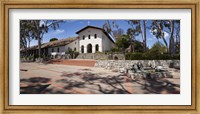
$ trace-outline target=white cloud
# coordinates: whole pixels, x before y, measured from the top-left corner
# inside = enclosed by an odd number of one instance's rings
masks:
[[[53,30],[52,35],[55,35],[63,33],[65,30],[58,29],[54,31]]]
[[[169,35],[169,33],[165,32],[164,33],[164,38],[166,39]]]

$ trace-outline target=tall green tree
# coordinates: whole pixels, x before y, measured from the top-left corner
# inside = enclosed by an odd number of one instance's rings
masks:
[[[163,25],[167,23],[163,20],[153,20],[150,26],[150,29],[153,35],[158,39],[162,39],[164,43],[167,48],[167,53],[168,51],[168,44],[166,40],[165,35],[166,33],[164,29],[165,25]]]
[[[169,51],[170,55],[174,55],[175,53],[175,48],[174,35],[174,20],[169,20],[170,26],[170,31],[171,33],[169,41]]]
[[[145,20],[129,20],[128,22],[132,27],[133,30],[126,33],[128,33],[132,32],[131,36],[132,35],[134,36],[132,37],[139,36],[141,33],[143,44],[143,51],[146,51],[146,47],[147,49],[146,44],[146,25],[147,21]]]
[[[24,50],[25,50],[25,57],[27,57],[28,53],[27,52],[27,48],[30,47],[30,43],[33,38],[33,34],[31,30],[31,28],[32,30],[31,25],[28,20],[21,20],[20,23],[20,48]]]
[[[175,26],[174,24],[175,28],[175,39],[176,37],[175,42],[176,40],[175,45],[175,52],[176,54],[180,54],[180,20],[175,20]]]
[[[153,52],[157,52],[161,54],[166,53],[167,49],[167,47],[158,41],[155,43],[154,44],[149,51],[153,53]]]
[[[118,29],[118,24],[114,21],[110,20],[106,20],[102,27],[104,30],[114,38],[117,39],[116,37],[119,35],[122,35],[123,31],[122,29]],[[116,29],[118,30],[115,30]]]
[[[116,30],[113,30],[113,35],[115,39],[119,38],[120,37],[124,34],[124,30],[120,28]]]
[[[48,33],[49,29],[57,30],[55,29],[59,28],[59,24],[65,21],[61,20],[29,20],[29,23],[32,25],[31,30],[33,34],[33,38],[37,40],[38,40],[38,48],[39,46],[38,51],[39,58],[41,58],[41,42],[45,33]]]
[[[122,35],[122,36],[116,39],[116,44],[118,49],[124,52],[125,52],[125,49],[129,47],[130,44],[128,35]]]
[[[180,45],[181,44],[175,43],[175,36],[177,39],[180,38],[180,21],[178,20],[153,20],[150,28],[152,33],[154,34],[157,39],[162,38],[164,42],[166,47],[167,47],[167,51],[170,55],[174,55],[176,51],[176,47]],[[169,40],[169,46],[168,48],[168,44],[166,40],[165,34],[169,34],[170,35]]]

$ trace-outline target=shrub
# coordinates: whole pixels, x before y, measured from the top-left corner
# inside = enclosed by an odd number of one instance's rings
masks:
[[[179,60],[180,59],[180,55],[177,55],[171,56],[168,54],[161,54],[157,52],[151,53],[153,52],[147,52],[143,53],[127,53],[125,56],[126,60]]]
[[[114,47],[112,49],[111,47],[111,52],[120,52],[120,50],[118,48]]]
[[[75,58],[74,56],[75,59],[79,54],[80,53],[75,51],[74,54]]]
[[[127,53],[125,56],[126,59],[129,60],[141,60],[143,58],[144,60],[143,55],[142,53]]]

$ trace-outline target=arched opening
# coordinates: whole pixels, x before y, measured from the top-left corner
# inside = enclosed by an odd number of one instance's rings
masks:
[[[114,60],[118,60],[118,57],[116,56],[114,56]]]
[[[81,53],[84,53],[84,46],[82,44],[81,49]]]
[[[95,46],[95,51],[98,52],[99,50],[99,45],[97,43]]]
[[[92,44],[88,44],[87,47],[87,53],[92,53]]]

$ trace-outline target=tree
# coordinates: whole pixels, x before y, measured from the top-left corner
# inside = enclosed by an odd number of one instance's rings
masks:
[[[103,24],[103,28],[106,32],[116,39],[116,37],[115,36],[116,35],[116,30],[114,34],[114,29],[118,29],[118,26],[115,21],[106,20],[105,23]],[[122,29],[121,30],[119,29],[119,31],[117,31],[117,32],[123,32],[121,31]],[[121,34],[121,33],[120,33]],[[115,35],[114,35],[115,34]]]
[[[180,34],[180,21],[178,20],[154,20],[153,22],[152,20],[151,28],[150,26],[151,31],[155,36],[157,39],[162,38],[164,42],[166,47],[167,47],[167,52],[171,55],[173,56],[175,54],[176,50],[176,48],[178,48],[180,44],[181,43],[177,43],[179,42]],[[170,34],[169,42],[169,46],[168,48],[168,44],[166,40],[165,34]],[[176,40],[177,40],[175,44],[175,38],[176,36]]]
[[[118,48],[119,49],[123,51],[124,52],[126,48],[128,48],[130,44],[128,35],[123,35],[116,40],[116,44]]]
[[[175,42],[176,40],[175,45],[175,52],[176,54],[180,54],[180,20],[175,20],[174,29],[175,27],[175,37],[176,39]]]
[[[144,47],[142,42],[136,40],[133,42],[134,48],[134,52],[144,52],[144,48],[142,47]]]
[[[57,38],[52,38],[48,41],[50,42],[58,40]]]
[[[171,33],[169,41],[170,39],[169,43],[170,41],[169,47],[169,51],[170,55],[174,55],[175,53],[175,49],[174,36],[174,20],[171,20],[169,21],[170,25],[170,31]]]
[[[24,50],[25,50],[25,57],[27,57],[28,53],[27,52],[27,48],[30,47],[30,43],[33,38],[33,35],[31,29],[31,24],[27,22],[29,21],[26,20],[21,20],[20,23],[20,48]]]
[[[128,30],[130,31],[126,33],[128,33],[132,32],[132,34],[130,34],[134,37],[139,35],[140,33],[142,35],[143,47],[143,51],[146,51],[146,20],[129,20],[128,22],[132,27],[132,31]]]
[[[167,47],[163,45],[163,44],[158,41],[152,46],[152,49],[151,47],[150,52],[157,52],[161,54],[166,53],[167,49]]]
[[[38,40],[38,55],[40,59],[41,57],[41,41],[43,38],[44,34],[48,32],[50,28],[54,30],[57,30],[55,29],[59,28],[59,23],[64,22],[61,20],[29,20],[28,22],[32,25],[31,30],[33,34],[33,38],[37,40]]]
[[[150,29],[153,35],[158,39],[163,39],[163,41],[165,45],[167,48],[167,53],[168,51],[168,44],[165,37],[166,32],[164,30],[164,24],[166,24],[166,22],[162,20],[153,20],[151,24]]]
[[[118,29],[113,31],[113,35],[115,39],[119,38],[120,37],[124,34],[124,30],[120,28]]]

